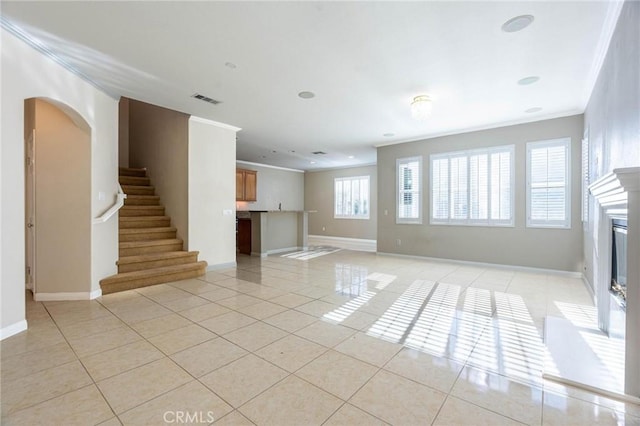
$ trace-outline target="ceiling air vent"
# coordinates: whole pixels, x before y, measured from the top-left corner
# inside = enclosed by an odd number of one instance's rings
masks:
[[[194,98],[216,105],[221,103],[221,101],[216,100],[212,98],[202,95],[198,93],[196,93],[191,96]]]
[[[317,155],[325,155],[328,153],[321,151],[314,151],[316,152],[312,152],[312,154]]]

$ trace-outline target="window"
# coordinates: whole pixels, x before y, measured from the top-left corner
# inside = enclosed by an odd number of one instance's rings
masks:
[[[570,138],[527,143],[527,227],[543,227],[570,228]]]
[[[421,184],[422,176],[422,157],[412,157],[410,158],[396,159],[397,177],[397,206],[396,223],[405,223],[422,224],[422,210],[421,206],[422,192]]]
[[[431,155],[431,224],[479,225],[500,226],[513,226],[514,154],[514,145],[504,146]]]
[[[369,219],[370,201],[370,176],[361,176],[357,177],[335,178],[334,185],[335,190],[334,195],[334,218],[362,219]]]

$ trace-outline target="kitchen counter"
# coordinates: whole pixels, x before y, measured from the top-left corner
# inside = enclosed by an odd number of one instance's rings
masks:
[[[251,255],[265,257],[271,254],[289,251],[308,249],[308,214],[316,211],[290,210],[244,210],[242,211],[237,211],[237,219],[251,219]]]

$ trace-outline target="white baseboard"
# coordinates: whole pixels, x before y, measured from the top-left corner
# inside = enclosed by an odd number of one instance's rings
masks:
[[[308,242],[309,246],[322,245],[326,245],[349,250],[372,252],[376,252],[377,248],[377,240],[363,239],[330,236],[312,235],[308,235]]]
[[[102,295],[101,289],[98,289],[91,292],[68,292],[50,293],[46,293],[36,292],[34,295],[34,300],[38,302],[49,301],[69,301],[88,300],[92,300],[97,298]]]
[[[6,338],[10,337],[23,331],[27,330],[27,320],[23,320],[16,323],[10,325],[1,329],[0,330],[0,340],[4,340]]]
[[[525,272],[542,273],[567,277],[574,278],[581,278],[583,273],[579,272],[567,271],[549,269],[514,265],[498,264],[482,262],[468,261],[453,259],[439,258],[423,256],[400,254],[395,253],[377,252],[378,255],[398,257],[422,260],[456,264],[483,267],[487,267],[503,269],[510,269]]]
[[[280,249],[268,250],[267,253],[269,255],[282,253],[286,252],[290,252],[304,250],[304,248],[295,246],[297,247],[280,248],[282,249]]]
[[[596,299],[594,291],[585,275],[584,276],[584,272],[581,276],[583,283],[585,287],[589,293],[593,302],[595,303],[596,301]]]
[[[212,265],[208,265],[206,269],[207,272],[223,269],[234,268],[238,265],[237,264],[234,260],[234,262],[230,262]]]

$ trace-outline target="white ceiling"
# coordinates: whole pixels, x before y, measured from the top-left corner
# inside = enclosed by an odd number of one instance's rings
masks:
[[[126,96],[239,127],[237,159],[306,170],[375,163],[375,146],[583,112],[620,9],[618,4],[604,1],[572,2],[493,2],[41,2],[2,2],[3,26],[26,33],[114,97]],[[422,123],[411,118],[409,104],[414,96],[426,93],[436,97],[431,118]],[[519,33],[501,32],[502,23],[523,13],[535,16],[533,24]],[[223,102],[214,106],[189,97],[197,92]],[[540,81],[527,87],[516,84],[519,78],[539,75]],[[300,91],[313,91],[316,97],[307,101],[296,96]],[[543,109],[536,113],[523,112],[535,106]],[[312,155],[312,151],[325,151],[327,156]],[[224,65],[231,61],[236,69]]]

